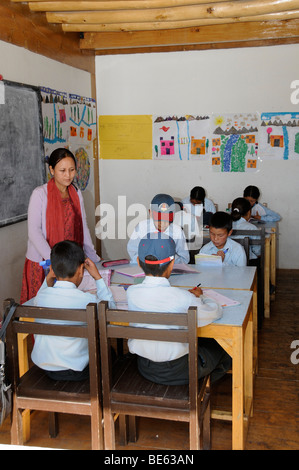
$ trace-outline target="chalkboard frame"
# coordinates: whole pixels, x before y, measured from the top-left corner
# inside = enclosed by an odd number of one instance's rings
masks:
[[[40,88],[37,86],[26,84],[16,82],[7,80],[3,80],[4,87],[12,87],[16,89],[28,89],[36,94],[38,111],[38,117],[37,115],[38,122],[37,124],[39,136],[39,142],[36,144],[40,146],[39,147],[40,160],[37,162],[40,167],[40,184],[46,183],[46,170],[44,149],[43,128],[41,97]],[[0,228],[6,226],[10,225],[27,220],[28,214],[28,209],[25,213],[15,215],[9,218],[1,219],[1,212],[0,215]],[[33,190],[36,186],[31,188],[33,192]],[[0,107],[1,110],[1,104]]]

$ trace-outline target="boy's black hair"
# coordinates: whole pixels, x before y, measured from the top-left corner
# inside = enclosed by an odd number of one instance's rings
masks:
[[[190,191],[190,199],[194,199],[198,201],[201,201],[204,206],[205,192],[204,188],[197,186]]]
[[[219,211],[215,213],[211,216],[210,223],[210,227],[217,228],[221,228],[226,229],[229,233],[232,228],[232,220],[231,215],[225,212]]]
[[[155,277],[162,277],[162,276],[171,262],[171,261],[167,263],[161,264],[151,265],[153,264],[147,264],[139,259],[139,262],[140,266],[146,275],[151,275]],[[156,257],[152,255],[149,255],[145,257],[146,260],[151,261],[157,261]]]
[[[85,259],[85,255],[83,250],[81,246],[77,243],[69,240],[65,240],[55,244],[51,251],[51,256],[50,256],[52,268],[57,278],[65,279],[66,278],[70,278],[74,276],[78,268],[84,263]]]

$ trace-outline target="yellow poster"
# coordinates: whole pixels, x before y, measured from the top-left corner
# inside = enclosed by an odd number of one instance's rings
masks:
[[[99,133],[100,159],[152,159],[152,115],[120,115],[114,116],[106,115],[99,117]]]

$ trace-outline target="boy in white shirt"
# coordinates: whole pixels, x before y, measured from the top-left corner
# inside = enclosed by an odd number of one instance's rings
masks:
[[[186,312],[190,306],[197,306],[198,326],[204,326],[222,317],[222,309],[216,304],[205,304],[201,298],[202,292],[199,286],[189,291],[181,288],[171,286],[168,280],[174,264],[175,248],[174,240],[161,233],[157,234],[149,234],[140,241],[138,252],[138,261],[146,275],[145,280],[140,284],[130,286],[127,291],[127,296],[129,309],[138,311],[175,312],[179,313]],[[132,339],[127,342],[131,353],[137,354],[139,372],[146,378],[154,382],[169,385],[176,385],[188,383],[188,348],[187,344]],[[199,338],[199,360],[198,364],[199,378],[211,374],[211,382],[221,377],[231,366],[231,358],[215,340],[207,338]]]
[[[127,250],[132,263],[137,263],[138,246],[141,239],[149,233],[156,233],[161,232],[173,238],[176,247],[175,258],[175,263],[189,263],[189,253],[184,233],[180,226],[174,223],[173,222],[174,214],[175,210],[174,206],[175,204],[173,199],[170,195],[164,194],[157,194],[151,202],[150,218],[139,223],[134,230],[127,245]]]
[[[224,266],[232,265],[237,266],[246,266],[247,260],[245,251],[242,245],[229,238],[232,233],[232,220],[231,215],[225,212],[221,212],[217,212],[211,217],[209,230],[211,241],[203,246],[199,252],[203,254],[216,255],[221,257]]]
[[[111,307],[115,307],[111,291],[106,285],[93,261],[85,257],[83,249],[75,242],[66,240],[58,243],[51,249],[51,263],[50,270],[36,296],[26,303],[34,306],[54,308],[66,308],[85,309],[88,303],[97,303],[104,299],[112,302]],[[36,335],[31,358],[38,367],[47,371],[47,375],[54,380],[82,380],[88,377],[89,371],[88,367],[89,361],[88,342],[87,338],[74,338],[40,335]],[[82,281],[85,268],[96,282],[97,294],[81,291],[78,287]],[[59,322],[52,320],[35,320],[44,323]],[[63,324],[67,321],[58,321]]]

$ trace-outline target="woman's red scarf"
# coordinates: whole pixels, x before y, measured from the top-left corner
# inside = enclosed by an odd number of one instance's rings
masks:
[[[46,226],[47,240],[51,248],[57,243],[64,240],[64,215],[62,199],[59,191],[55,183],[54,178],[52,178],[47,185],[47,199],[46,222]],[[72,184],[68,188],[69,196],[75,213],[74,228],[74,241],[81,245],[83,248],[83,230],[82,217],[79,197],[76,190]]]

